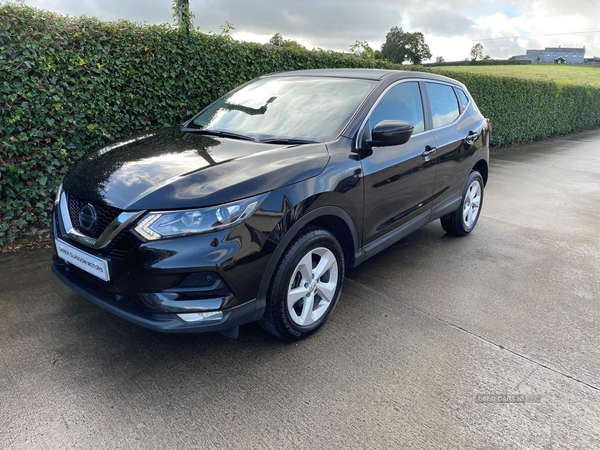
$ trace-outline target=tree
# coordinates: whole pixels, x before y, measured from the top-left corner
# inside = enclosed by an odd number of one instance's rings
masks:
[[[471,60],[483,59],[484,57],[484,46],[480,43],[476,43],[471,49],[470,54]]]
[[[269,40],[269,44],[277,47],[281,47],[301,49],[305,49],[306,48],[296,41],[292,40],[288,40],[284,39],[281,33],[277,33]]]
[[[441,56],[437,56],[435,62],[438,63],[444,63],[445,61],[445,59]]]
[[[487,56],[483,57],[483,60],[489,60],[491,59],[490,55],[485,55]]]
[[[233,24],[232,24],[227,21],[226,22],[225,24],[220,26],[219,28],[221,29],[221,35],[226,37],[231,38],[230,33],[236,29]]]
[[[192,28],[193,22],[193,18],[194,16],[189,7],[189,0],[173,0],[173,12],[176,19],[178,27],[183,31],[189,34],[189,30]]]
[[[418,32],[411,33],[405,32],[401,28],[394,26],[386,35],[386,42],[382,45],[381,53],[383,58],[395,63],[400,64],[408,61],[414,64],[420,64],[424,61],[432,57],[429,46],[425,42],[424,34]]]
[[[419,32],[413,33],[407,33],[407,47],[409,51],[409,60],[415,65],[419,65],[423,63],[423,61],[430,59],[432,56],[429,46],[425,43],[425,39],[423,34]]]
[[[386,35],[386,40],[381,49],[382,57],[396,63],[402,64],[407,59],[407,51],[404,40],[404,36],[405,34],[401,28],[396,27],[392,27]]]
[[[375,59],[375,51],[370,47],[366,41],[356,41],[356,43],[350,47],[350,51],[356,56],[361,59],[371,59],[369,60]]]
[[[269,40],[269,44],[275,46],[279,47],[283,46],[283,37],[281,33],[277,33]]]

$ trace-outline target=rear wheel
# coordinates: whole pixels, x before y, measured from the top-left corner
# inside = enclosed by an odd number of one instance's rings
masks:
[[[469,176],[463,190],[462,200],[458,209],[444,218],[440,218],[442,227],[449,235],[462,236],[469,234],[473,230],[477,223],[481,210],[483,200],[484,184],[481,174],[477,171],[473,171]]]
[[[342,249],[338,241],[329,231],[318,228],[312,228],[303,231],[294,239],[278,264],[268,291],[266,309],[260,324],[265,330],[279,338],[290,341],[302,339],[314,332],[323,325],[337,304],[344,279],[344,262]]]

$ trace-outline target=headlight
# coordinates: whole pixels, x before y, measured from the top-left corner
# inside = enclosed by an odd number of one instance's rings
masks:
[[[134,229],[139,236],[147,240],[156,240],[164,238],[203,233],[219,230],[233,226],[241,222],[253,214],[269,193],[222,205],[192,210],[160,212],[149,212]]]
[[[62,183],[61,183],[58,188],[55,199],[54,204],[57,206],[60,201],[61,196],[63,191],[63,187]]]

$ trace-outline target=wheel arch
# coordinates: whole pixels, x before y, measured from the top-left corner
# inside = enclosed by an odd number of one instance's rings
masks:
[[[483,179],[484,183],[484,187],[487,185],[488,177],[489,170],[488,163],[485,158],[480,158],[474,165],[471,170],[471,172],[475,170],[477,170],[481,175]]]
[[[356,256],[360,246],[359,237],[353,220],[349,214],[341,208],[333,206],[323,206],[315,209],[306,214],[299,219],[292,225],[279,242],[268,263],[260,284],[257,296],[257,308],[254,320],[258,320],[262,317],[266,304],[266,295],[277,265],[286,250],[296,235],[302,230],[313,226],[325,229],[331,232],[338,240],[343,249],[345,262],[347,267],[355,267],[357,258]]]

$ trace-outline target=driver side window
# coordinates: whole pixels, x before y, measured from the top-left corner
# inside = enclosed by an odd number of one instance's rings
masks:
[[[424,117],[422,100],[419,86],[417,82],[404,82],[396,85],[389,90],[381,99],[371,114],[369,121],[370,133],[379,122],[386,120],[401,120],[409,122],[414,126],[413,136],[424,131]]]

